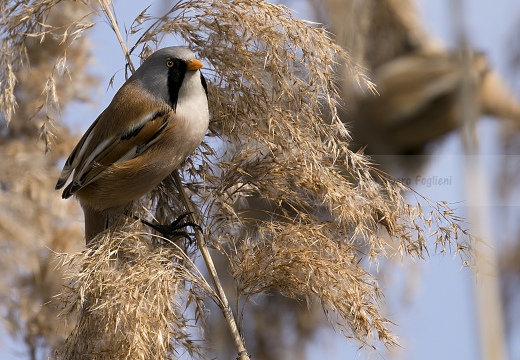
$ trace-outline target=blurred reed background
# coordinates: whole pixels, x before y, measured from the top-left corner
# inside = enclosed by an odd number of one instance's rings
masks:
[[[517,341],[520,267],[517,219],[518,129],[520,107],[513,92],[515,76],[498,73],[484,50],[473,47],[464,19],[473,3],[450,2],[453,41],[449,49],[428,32],[413,0],[309,0],[282,2],[301,11],[293,18],[282,9],[262,1],[201,1],[159,2],[146,12],[146,4],[114,2],[113,12],[128,45],[136,45],[135,55],[146,55],[155,45],[179,42],[194,48],[208,63],[213,122],[208,140],[185,169],[182,177],[192,199],[200,208],[200,217],[228,294],[232,298],[248,351],[256,359],[311,359],[317,356],[410,359],[407,347],[394,347],[400,314],[387,307],[381,296],[392,296],[391,274],[404,263],[410,286],[400,290],[411,294],[422,280],[413,261],[445,252],[462,255],[459,264],[476,260],[475,305],[481,348],[475,352],[484,360],[516,358],[520,353]],[[76,358],[89,354],[94,358],[233,358],[237,355],[211,290],[203,279],[204,267],[192,243],[165,246],[133,223],[92,249],[84,249],[81,211],[74,201],[63,201],[53,189],[62,159],[77,142],[79,116],[82,130],[90,123],[81,109],[100,107],[92,101],[107,102],[111,96],[95,91],[113,81],[116,90],[123,80],[124,57],[119,49],[103,54],[92,38],[115,37],[109,26],[114,26],[96,1],[8,1],[0,4],[2,50],[0,76],[3,124],[0,134],[0,249],[0,306],[5,330],[4,349],[15,350],[17,359]],[[454,156],[465,176],[462,214],[434,201],[444,200],[441,190],[430,203],[382,173],[401,179],[416,179],[439,159],[439,149],[447,136],[461,136],[462,151]],[[170,178],[153,194],[135,207],[160,220],[174,217],[181,202]],[[482,116],[492,116],[497,127],[498,181],[493,181],[480,159],[487,134],[480,131]],[[512,46],[504,50],[511,63],[511,75],[519,72],[518,24],[511,30]],[[344,340],[353,350],[348,354],[327,353],[327,347]],[[332,35],[334,43],[319,25],[298,22],[297,17],[320,22]],[[100,336],[119,326],[128,334]],[[100,68],[115,75],[111,80],[98,78]],[[483,239],[485,246],[465,234],[464,228]],[[117,251],[120,267],[114,266],[109,255]],[[152,296],[140,298],[144,290],[154,289]],[[470,244],[483,255],[472,257]],[[343,132],[338,119],[347,126],[350,136]],[[511,9],[511,16],[520,17],[519,8]],[[331,324],[347,338],[336,336]],[[376,85],[377,95],[370,91],[371,81]],[[89,299],[101,299],[93,308]],[[414,334],[402,334],[404,341]]]

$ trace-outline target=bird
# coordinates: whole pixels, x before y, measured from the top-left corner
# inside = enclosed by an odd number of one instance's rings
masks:
[[[397,165],[403,170],[417,172],[425,163],[429,156],[429,146],[454,130],[460,129],[467,119],[462,112],[464,107],[476,116],[488,115],[507,120],[514,124],[520,124],[520,105],[499,75],[492,67],[484,53],[473,50],[468,52],[465,62],[460,52],[439,51],[435,52],[412,52],[392,59],[374,69],[372,79],[377,85],[378,95],[369,94],[358,96],[356,112],[350,117],[354,119],[353,136],[359,147],[368,144],[366,151],[377,163]],[[463,89],[467,99],[462,99]]]
[[[150,55],[119,89],[108,106],[96,119],[81,138],[66,161],[56,185],[56,190],[64,188],[61,198],[66,199],[74,195],[78,200],[83,210],[85,219],[85,235],[87,244],[100,233],[109,227],[109,218],[125,213],[132,202],[153,190],[158,184],[181,165],[184,161],[201,144],[209,125],[208,90],[206,81],[200,70],[204,65],[189,48],[174,46],[160,49]]]

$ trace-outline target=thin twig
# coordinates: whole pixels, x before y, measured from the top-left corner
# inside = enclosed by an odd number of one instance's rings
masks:
[[[119,42],[126,59],[128,65],[131,72],[133,73],[135,72],[135,68],[130,58],[130,54],[123,39],[116,19],[109,7],[108,0],[99,0],[100,4],[109,20],[112,28]]]
[[[238,351],[238,355],[237,360],[246,360],[250,359],[242,338],[238,330],[232,311],[221,283],[216,269],[206,243],[202,232],[200,228],[194,227],[195,235],[198,247],[202,255],[211,278],[213,284],[221,302],[220,306]],[[180,194],[183,203],[188,213],[188,221],[196,223],[196,220],[194,216],[194,209],[191,202],[186,193],[182,184],[178,171],[174,171],[173,175],[176,186]]]
[[[220,301],[216,303],[221,309],[228,325],[229,329],[238,352],[237,360],[249,360],[250,358],[235,321],[234,316],[221,283],[216,269],[202,232],[198,227],[194,228],[198,247],[201,253]],[[126,59],[131,73],[135,72],[135,68],[130,58],[130,55],[121,35],[116,19],[109,7],[107,0],[99,0],[102,7],[111,24],[110,24],[119,42]],[[173,174],[175,183],[180,195],[184,206],[189,213],[188,217],[189,221],[195,223],[194,208],[183,187],[178,171],[174,171]]]

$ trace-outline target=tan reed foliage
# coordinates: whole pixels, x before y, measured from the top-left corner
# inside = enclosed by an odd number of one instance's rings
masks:
[[[376,278],[368,273],[369,263],[377,263],[379,258],[397,254],[423,259],[429,247],[438,246],[440,251],[452,250],[466,261],[469,256],[469,235],[446,204],[429,202],[431,210],[408,204],[402,195],[408,188],[374,169],[367,158],[348,149],[349,134],[337,115],[340,99],[336,86],[338,71],[343,70],[362,87],[373,90],[373,85],[345,51],[335,43],[328,32],[316,24],[298,20],[283,6],[258,0],[204,1],[177,1],[163,16],[153,17],[145,9],[128,29],[127,38],[136,40],[129,52],[139,51],[144,57],[171,34],[194,50],[210,69],[208,75],[211,118],[210,136],[187,163],[183,176],[186,188],[200,211],[197,215],[208,243],[228,256],[239,296],[249,297],[258,293],[277,290],[292,298],[316,299],[333,320],[337,318],[342,332],[364,345],[397,345],[389,322],[381,313],[380,291]],[[188,258],[175,246],[148,240],[137,226],[127,224],[106,233],[90,248],[66,258],[63,263],[72,266],[70,274],[71,284],[62,298],[67,310],[76,310],[78,321],[65,346],[57,352],[57,358],[121,358],[172,357],[184,351],[195,356],[202,355],[185,326],[195,324],[183,313],[187,301],[195,301],[195,321],[202,318],[202,301],[211,292]],[[134,206],[138,213],[166,222],[183,212],[173,180],[168,177],[157,190]],[[38,10],[28,12],[28,21],[10,24],[17,29],[26,29],[30,21],[44,20],[40,15],[52,3],[40,1]],[[264,216],[250,218],[253,196],[274,206],[264,211]],[[10,81],[2,84],[3,103],[13,106]],[[116,17],[106,16],[117,33]],[[71,22],[71,29],[87,29],[76,22]],[[189,242],[180,247],[193,256]],[[14,44],[18,39],[13,32],[8,32]],[[5,69],[1,78],[13,79]],[[386,241],[385,232],[393,238],[393,242]]]
[[[58,78],[64,75],[71,77],[69,66],[68,57],[72,57],[76,68],[84,67],[88,57],[81,57],[81,47],[73,45],[81,36],[86,29],[94,25],[86,20],[91,10],[83,2],[52,0],[33,0],[29,1],[13,0],[0,2],[0,37],[1,41],[0,62],[0,115],[4,123],[9,124],[16,108],[17,104],[16,84],[20,81],[28,81],[27,75],[31,76],[44,77],[33,91],[41,91],[38,108],[34,110],[33,116],[42,110],[44,116],[39,125],[39,135],[46,145],[47,152],[53,141],[54,120],[60,111],[60,102],[65,104],[68,99],[85,96],[83,86],[91,84],[91,76],[81,71],[74,71],[74,83],[77,89],[69,83],[66,91],[58,91],[59,83],[64,84]],[[30,66],[38,65],[41,61],[50,65],[50,70],[33,73]],[[30,45],[39,43],[38,52],[30,54]],[[52,16],[52,11],[62,16]]]
[[[97,82],[85,69],[90,58],[90,47],[86,38],[71,39],[78,34],[65,34],[71,22],[85,17],[91,10],[80,2],[51,2],[5,1],[0,3],[0,37],[2,44],[0,55],[0,121],[1,125],[0,136],[0,242],[0,270],[3,274],[0,284],[0,309],[4,324],[15,343],[19,345],[18,352],[31,359],[47,358],[54,348],[61,346],[68,333],[63,320],[57,320],[58,312],[49,302],[60,292],[63,284],[62,271],[56,268],[55,252],[72,252],[78,249],[78,242],[73,241],[83,236],[81,224],[73,219],[79,219],[80,210],[76,203],[65,203],[52,190],[59,172],[56,164],[75,141],[67,130],[57,125],[60,135],[52,153],[44,154],[44,150],[54,142],[48,130],[52,130],[52,117],[59,116],[59,109],[51,103],[57,100],[62,108],[73,101],[86,101],[88,96],[86,89]],[[72,326],[75,319],[67,319]],[[37,142],[40,134],[43,141]]]
[[[317,247],[329,245],[322,239],[359,247],[373,262],[389,253],[400,252],[403,256],[424,257],[430,235],[442,251],[453,244],[453,251],[467,257],[469,245],[466,230],[461,228],[458,219],[445,204],[434,204],[431,213],[407,204],[402,195],[405,187],[374,171],[366,158],[347,149],[348,133],[336,115],[339,98],[335,85],[335,74],[340,60],[359,83],[372,87],[346,53],[334,43],[326,31],[309,23],[294,19],[286,8],[261,1],[202,2],[186,1],[175,5],[167,16],[157,19],[140,16],[139,27],[147,30],[138,42],[157,40],[160,34],[174,32],[180,36],[216,69],[209,87],[212,118],[211,130],[221,138],[226,153],[220,159],[202,153],[198,167],[189,169],[192,183],[188,185],[200,200],[207,237],[213,245],[227,253],[231,259],[240,259],[268,239],[273,242],[283,233],[283,238],[313,238]],[[377,339],[388,344],[395,344],[382,316],[372,316],[377,308],[377,296],[361,296],[364,300],[351,308],[363,311],[342,313],[356,338],[364,343],[369,342],[366,329],[377,329]],[[247,201],[252,194],[276,205],[263,221],[258,221],[258,233],[245,235],[243,225],[248,222],[240,215],[249,211]],[[255,279],[260,283],[277,283],[271,276],[276,269],[268,271],[261,267],[248,268],[244,279]],[[377,283],[364,281],[355,284],[363,289],[362,294],[378,294]],[[397,248],[391,248],[379,230],[383,226],[397,242]],[[326,257],[315,263],[325,267],[341,262],[339,258]],[[359,261],[364,257],[359,253],[352,265],[362,275],[365,271]],[[293,292],[305,297],[313,293],[310,287],[298,288]],[[337,290],[344,295],[352,283],[343,278],[344,287]],[[236,279],[242,279],[241,271],[246,271],[237,264],[234,273]],[[334,301],[323,297],[322,304],[327,306]],[[256,289],[238,282],[238,288]],[[327,281],[316,281],[325,288]],[[309,265],[312,272],[320,266]]]
[[[37,354],[45,356],[52,349],[61,345],[67,334],[62,322],[57,322],[58,311],[49,304],[53,296],[59,293],[63,284],[61,271],[56,270],[55,251],[75,251],[77,244],[70,240],[81,236],[81,226],[69,223],[75,212],[79,216],[78,206],[72,203],[64,204],[47,189],[55,182],[55,176],[60,173],[52,165],[53,159],[43,154],[42,146],[36,146],[32,137],[30,141],[2,138],[0,148],[0,182],[2,189],[0,193],[0,270],[3,275],[0,281],[0,307],[4,324],[12,338],[21,345],[19,351],[34,360]]]
[[[116,233],[106,233],[90,247],[72,256],[63,256],[70,282],[69,286],[59,299],[65,313],[78,313],[78,322],[63,348],[56,353],[56,359],[74,359],[86,356],[91,359],[166,359],[188,352],[191,357],[201,357],[202,343],[192,340],[193,322],[204,320],[204,295],[211,297],[215,295],[194,264],[181,248],[173,243],[155,238],[152,242],[146,233],[139,233],[139,224],[132,223]]]
[[[319,227],[296,223],[290,224],[273,222],[260,229],[259,239],[246,243],[243,250],[232,259],[231,270],[239,285],[239,292],[247,297],[264,292],[279,291],[282,295],[296,299],[304,297],[309,305],[318,300],[326,314],[333,316],[330,322],[339,324],[341,332],[360,340],[378,338],[390,345],[395,344],[396,340],[390,331],[384,326],[389,321],[382,317],[374,304],[383,296],[377,285],[377,280],[367,271],[356,263],[360,260],[355,245],[335,241],[329,236],[326,224]],[[336,316],[342,318],[338,322]],[[329,229],[335,231],[334,226]],[[261,276],[261,273],[270,274]]]

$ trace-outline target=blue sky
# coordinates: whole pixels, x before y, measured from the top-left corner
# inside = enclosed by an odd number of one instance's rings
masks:
[[[385,280],[387,301],[392,312],[388,316],[399,325],[396,329],[402,340],[403,348],[398,350],[402,359],[411,360],[473,360],[479,358],[478,338],[473,299],[474,277],[468,269],[461,269],[460,262],[449,255],[443,256],[437,255],[416,264],[406,264],[403,269],[412,268],[414,273],[420,276],[418,285],[409,303],[402,302],[401,296],[407,280],[405,271],[395,270]],[[513,0],[479,1],[466,1],[466,17],[465,22],[471,45],[486,52],[493,66],[506,78],[511,78],[507,64],[508,49],[512,41],[514,25],[520,26],[520,2]],[[101,77],[101,89],[92,93],[95,105],[78,105],[65,111],[63,120],[71,123],[79,132],[83,131],[111,99],[114,93],[124,80],[123,60],[119,46],[108,25],[101,23],[93,29],[92,40],[97,58],[90,71]],[[434,200],[464,201],[466,196],[464,175],[461,171],[464,159],[458,135],[452,134],[440,147],[432,163],[422,176],[453,176],[453,183],[448,187],[434,187],[418,186],[416,190]],[[421,12],[429,30],[447,45],[454,45],[449,4],[454,0],[420,0]],[[499,131],[494,120],[486,119],[478,127],[481,140],[482,166],[488,170],[488,186],[493,187],[498,171],[496,157],[497,140]],[[346,342],[339,334],[332,342],[328,333],[309,351],[341,359],[382,359],[382,354],[358,352],[355,344]],[[116,6],[120,21],[134,18],[142,9],[143,1],[125,1],[125,6]],[[0,359],[18,359],[11,352],[16,345],[4,342],[0,346]],[[516,344],[510,358],[520,358],[520,345]],[[106,89],[110,77],[117,72],[113,89]],[[71,118],[73,113],[82,114],[81,118]],[[304,18],[305,14],[300,10],[298,16]]]

